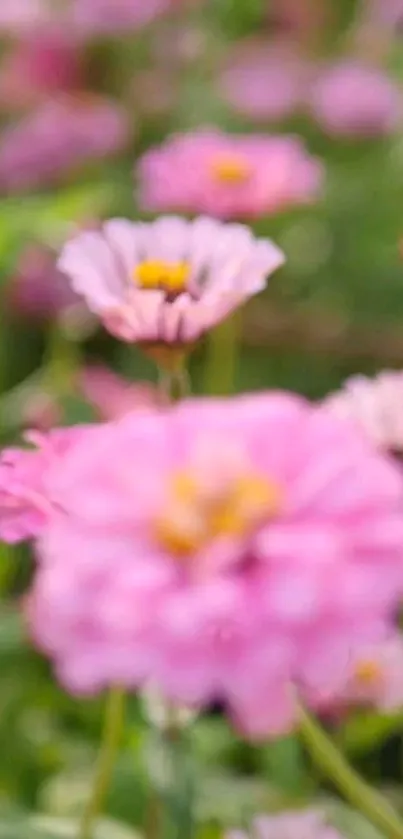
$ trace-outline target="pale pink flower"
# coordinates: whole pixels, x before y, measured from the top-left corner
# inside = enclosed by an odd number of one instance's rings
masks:
[[[77,30],[89,35],[107,35],[124,34],[131,30],[135,30],[147,24],[169,8],[172,4],[172,0],[71,0],[71,6],[70,19]]]
[[[300,688],[311,705],[333,714],[353,705],[366,705],[373,706],[383,711],[393,711],[403,706],[403,638],[389,623],[372,621],[372,624],[350,627],[342,627],[337,634],[325,628],[323,632],[306,639],[305,653],[300,673]]]
[[[0,105],[10,110],[32,106],[42,99],[58,92],[71,90],[79,85],[80,77],[79,57],[76,44],[69,31],[61,28],[47,25],[34,30],[12,44],[3,57],[0,67]]]
[[[354,421],[372,443],[381,449],[392,452],[403,453],[403,371],[383,371],[372,379],[361,375],[353,376],[346,381],[342,390],[331,395],[325,399],[325,403],[336,415]]]
[[[202,212],[222,218],[253,218],[281,211],[291,206],[310,203],[318,198],[322,181],[322,167],[318,160],[310,156],[299,139],[292,136],[231,135],[212,129],[201,129],[196,132],[170,137],[164,144],[145,153],[139,164],[139,201],[144,211],[159,211]]]
[[[147,224],[115,219],[105,222],[100,232],[82,232],[65,245],[58,263],[60,270],[70,277],[73,289],[84,297],[91,311],[99,316],[108,330],[125,341],[183,346],[193,342],[251,296],[265,288],[267,277],[285,261],[282,252],[269,240],[256,239],[246,226],[226,224],[204,217],[191,221],[169,215]]]
[[[251,831],[247,832],[239,829],[226,831],[223,839],[342,839],[341,834],[329,824],[324,813],[314,809],[308,810],[285,811],[278,814],[260,815],[253,820]]]
[[[229,55],[226,66],[220,74],[220,89],[223,97],[231,107],[243,115],[256,121],[266,122],[282,120],[299,109],[303,101],[310,73],[310,68],[289,45],[280,43],[271,44],[265,40],[251,38],[237,45]]]
[[[400,87],[380,68],[351,60],[344,60],[324,70],[312,87],[310,104],[313,114],[324,130],[330,134],[363,137],[363,138],[387,134],[395,129],[401,117],[402,109],[402,99]]]
[[[0,537],[4,542],[14,543],[36,536],[45,528],[51,511],[51,502],[46,487],[47,476],[53,464],[59,468],[64,456],[83,431],[79,426],[50,432],[46,435],[39,432],[26,433],[26,441],[34,446],[24,449],[10,448],[3,450],[0,459]]]
[[[8,34],[20,34],[34,27],[40,23],[48,21],[50,13],[50,7],[47,0],[1,0],[0,7],[0,32]]]
[[[387,29],[394,29],[399,30],[403,23],[403,0],[373,0],[369,4],[368,13],[368,22],[377,28],[384,27]]]
[[[341,695],[342,701],[348,704],[362,704],[374,706],[378,709],[385,712],[395,711],[403,707],[403,638],[398,632],[381,639],[376,643],[364,645],[359,644],[351,647],[348,664],[345,687]]]
[[[121,417],[132,411],[156,408],[162,404],[162,399],[156,387],[147,382],[138,382],[134,383],[124,378],[107,367],[102,365],[87,365],[80,373],[78,379],[78,386],[86,400],[93,406],[101,419],[107,421]]]
[[[128,139],[127,117],[117,104],[110,100],[91,96],[68,96],[45,102],[38,110],[5,129],[0,137],[0,189],[4,192],[18,191],[53,182],[76,168],[115,153],[125,145]]]
[[[94,692],[113,682],[136,688],[149,683],[175,702],[197,706],[218,699],[226,704],[237,725],[251,737],[287,732],[295,722],[292,682],[301,683],[309,647],[316,638],[329,637],[329,652],[341,631],[353,639],[389,616],[401,596],[403,579],[403,526],[401,478],[394,465],[375,451],[354,427],[296,396],[274,393],[224,400],[191,400],[165,411],[137,411],[116,422],[88,429],[46,479],[53,510],[38,547],[39,569],[29,603],[29,620],[36,643],[53,658],[61,681],[73,692]]]

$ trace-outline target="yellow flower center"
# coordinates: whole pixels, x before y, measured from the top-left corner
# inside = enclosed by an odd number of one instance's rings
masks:
[[[250,176],[251,172],[250,164],[243,157],[229,154],[216,157],[212,162],[211,167],[212,176],[216,181],[227,184],[239,185],[247,181]]]
[[[380,666],[376,661],[369,659],[364,659],[357,663],[355,670],[355,678],[359,685],[365,688],[366,687],[370,688],[378,683],[382,673]]]
[[[281,505],[281,494],[278,486],[253,473],[239,477],[224,489],[217,491],[201,487],[189,472],[183,471],[176,474],[173,479],[170,490],[169,504],[165,513],[156,523],[156,534],[159,541],[167,551],[179,558],[186,559],[215,539],[222,537],[244,538],[248,536],[258,524],[268,517],[273,517],[279,512]]]
[[[176,295],[181,293],[186,290],[190,274],[190,265],[186,262],[180,262],[172,263],[161,260],[145,260],[137,265],[133,274],[133,278],[142,289],[149,290],[162,290],[170,294]]]

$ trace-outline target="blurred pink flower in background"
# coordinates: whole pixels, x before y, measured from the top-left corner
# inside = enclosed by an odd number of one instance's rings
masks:
[[[127,30],[134,30],[143,26],[168,9],[172,4],[172,0],[71,0],[70,20],[78,30],[90,35],[126,34]]]
[[[220,77],[220,86],[221,94],[228,104],[241,114],[253,120],[264,122],[281,120],[298,110],[304,98],[310,73],[310,68],[307,62],[298,56],[294,46],[283,43],[272,43],[262,39],[252,38],[237,44],[230,53]]]
[[[65,244],[58,263],[59,269],[70,278],[73,289],[85,299],[90,310],[100,317],[107,329],[123,340],[154,344],[163,343],[181,347],[195,341],[249,298],[264,288],[268,276],[284,262],[284,255],[270,240],[256,239],[246,226],[226,224],[203,216],[192,222],[175,216],[167,216],[150,223],[134,223],[125,219],[113,219],[104,223],[100,231],[80,233]]]
[[[162,405],[162,399],[156,387],[147,381],[134,383],[124,378],[107,367],[102,365],[88,365],[79,373],[78,382],[79,388],[86,400],[95,408],[101,419],[107,421],[121,417],[132,411],[156,408]]]
[[[388,28],[394,28],[398,29],[403,23],[403,0],[371,0],[368,4],[369,20],[375,27],[384,26]]]
[[[323,172],[321,163],[309,155],[300,139],[292,136],[230,135],[215,129],[202,129],[192,133],[172,136],[163,144],[145,153],[139,162],[139,202],[144,211],[157,211],[204,212],[217,217],[247,219],[281,211],[293,205],[306,204],[316,200],[321,189]]]
[[[113,423],[83,429],[74,446],[47,476],[48,498],[52,510],[38,548],[39,568],[29,602],[29,620],[36,643],[53,658],[61,681],[73,692],[94,692],[113,682],[135,688],[150,682],[171,700],[196,706],[218,699],[225,702],[241,731],[254,738],[288,731],[296,721],[291,682],[299,679],[312,639],[328,637],[330,654],[340,632],[352,637],[391,615],[401,595],[403,579],[403,541],[402,485],[400,475],[387,459],[376,453],[355,428],[293,394],[273,393],[222,400],[190,400],[166,411],[136,411]]]
[[[47,101],[33,113],[4,129],[0,135],[0,189],[4,192],[12,192],[36,187],[50,183],[80,166],[115,153],[123,148],[128,140],[128,120],[123,110],[114,101],[96,96],[83,94],[79,96],[66,96]]]
[[[52,250],[42,245],[36,244],[27,247],[23,250],[16,267],[13,278],[6,288],[5,301],[7,308],[19,315],[30,319],[42,321],[50,320],[61,313],[66,308],[77,305],[81,300],[66,282],[65,278],[56,266],[56,258]]]
[[[50,7],[47,0],[1,0],[0,5],[0,32],[13,35],[22,33],[35,26],[39,23],[48,21],[50,16]]]
[[[403,371],[383,371],[372,379],[361,375],[353,376],[347,380],[342,390],[331,395],[324,401],[329,409],[339,416],[355,422],[373,444],[381,449],[397,453],[403,453]]]
[[[238,829],[224,831],[224,839],[342,839],[341,834],[329,824],[324,813],[314,809],[306,810],[284,811],[278,814],[264,815],[257,816],[253,821],[250,832]]]
[[[396,128],[402,114],[402,95],[398,84],[380,68],[349,59],[338,63],[324,70],[313,85],[311,91],[310,106],[314,116],[324,130],[330,134],[363,137],[371,137],[390,133]]]
[[[60,91],[66,91],[79,87],[80,77],[80,63],[77,45],[68,29],[50,26],[46,26],[35,29],[12,44],[3,57],[0,66],[0,105],[10,110],[33,105],[39,100]]]
[[[358,704],[371,705],[384,712],[395,711],[403,707],[403,636],[397,632],[372,644],[351,646],[348,664],[346,671],[346,682],[340,698],[349,706],[353,703]]]
[[[84,431],[81,426],[75,426],[70,428],[60,429],[44,434],[37,432],[26,433],[26,440],[36,448],[23,449],[13,448],[4,449],[0,458],[0,538],[5,542],[14,543],[37,536],[45,528],[52,508],[46,481],[53,465],[60,465],[66,453]]]

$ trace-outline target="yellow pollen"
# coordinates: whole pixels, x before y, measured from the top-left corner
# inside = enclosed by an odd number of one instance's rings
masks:
[[[244,183],[250,177],[251,171],[249,163],[244,158],[233,155],[223,156],[216,157],[212,162],[211,167],[212,176],[215,180],[223,183],[236,185]]]
[[[357,663],[355,670],[355,678],[360,685],[364,687],[370,687],[378,682],[382,674],[381,668],[376,661],[370,659],[366,659]]]
[[[281,508],[281,492],[278,486],[254,474],[246,475],[234,480],[224,491],[216,492],[212,489],[206,493],[198,484],[191,473],[185,471],[175,474],[170,489],[168,510],[156,523],[156,534],[158,539],[168,551],[179,558],[186,559],[215,539],[225,537],[245,538],[259,523],[278,514]]]
[[[190,275],[190,267],[188,263],[184,262],[171,263],[160,260],[145,260],[137,265],[133,274],[133,278],[140,287],[147,290],[163,290],[170,294],[179,294],[186,290],[187,283]]]

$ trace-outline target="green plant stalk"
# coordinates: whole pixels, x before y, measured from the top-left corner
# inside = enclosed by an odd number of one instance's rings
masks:
[[[77,839],[92,839],[97,820],[102,811],[110,783],[123,726],[125,701],[125,694],[122,688],[116,686],[111,688],[107,697],[102,738],[90,796],[84,810],[79,828]]]
[[[236,371],[239,349],[239,344],[241,321],[241,313],[238,311],[221,324],[208,336],[203,387],[203,393],[210,395],[227,395],[233,392],[234,388]]]
[[[299,704],[300,734],[314,761],[323,773],[328,777],[351,804],[359,810],[389,839],[403,839],[403,824],[398,815],[384,797],[364,781],[351,767],[342,754],[313,717]]]

